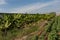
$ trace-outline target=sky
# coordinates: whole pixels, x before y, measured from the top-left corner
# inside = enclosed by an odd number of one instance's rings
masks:
[[[11,13],[42,13],[55,12],[60,12],[60,0],[0,0],[0,12]]]

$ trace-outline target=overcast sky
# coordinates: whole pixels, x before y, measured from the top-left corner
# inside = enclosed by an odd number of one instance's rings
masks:
[[[0,12],[4,12],[13,13],[27,13],[25,12],[30,13],[40,13],[53,12],[60,12],[60,0],[0,0]]]

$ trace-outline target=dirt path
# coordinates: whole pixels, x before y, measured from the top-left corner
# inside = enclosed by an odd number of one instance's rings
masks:
[[[20,38],[13,39],[16,40],[26,40],[26,38],[34,34],[36,34],[41,35],[41,34],[44,30],[44,26],[46,25],[47,21],[43,21],[43,22],[37,25],[41,26],[39,28],[40,30],[33,32],[27,35]]]

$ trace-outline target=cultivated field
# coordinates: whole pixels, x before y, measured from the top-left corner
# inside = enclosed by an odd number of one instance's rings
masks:
[[[53,13],[43,14],[0,14],[0,40],[60,40],[60,16],[59,15],[57,16],[55,12],[51,12]]]

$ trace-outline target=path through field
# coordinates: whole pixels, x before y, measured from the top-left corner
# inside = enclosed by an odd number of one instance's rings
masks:
[[[41,34],[44,30],[45,24],[46,26],[47,21],[45,21],[41,22],[39,25],[38,23],[39,27],[40,30],[33,32],[20,38],[16,38],[13,40],[26,40],[27,38],[28,37],[34,34],[41,35]]]

